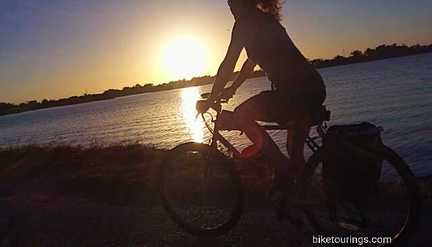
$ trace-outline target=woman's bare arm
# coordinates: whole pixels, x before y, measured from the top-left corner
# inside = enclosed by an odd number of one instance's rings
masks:
[[[224,59],[219,68],[213,87],[210,99],[210,101],[214,100],[222,91],[227,83],[231,78],[236,64],[241,52],[243,48],[243,44],[241,40],[241,37],[237,21],[233,27],[230,45],[229,44],[228,50]]]
[[[237,90],[243,83],[243,82],[247,80],[254,70],[255,66],[256,68],[256,63],[251,60],[252,59],[247,59],[243,65],[239,74],[233,83],[231,87],[235,90]]]

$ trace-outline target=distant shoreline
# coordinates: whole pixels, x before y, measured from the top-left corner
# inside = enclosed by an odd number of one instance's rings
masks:
[[[199,86],[211,84],[214,80],[214,76],[193,77],[191,80],[184,80],[174,81],[157,85],[151,84],[142,85],[138,84],[132,87],[125,87],[122,89],[111,89],[99,94],[87,94],[80,96],[74,96],[67,98],[55,100],[43,100],[39,102],[35,100],[20,104],[0,103],[0,116],[15,114],[49,108],[86,103],[97,101],[108,100],[121,97],[146,93],[165,91],[195,86]],[[345,65],[368,62],[393,58],[409,56],[423,54],[432,52],[432,44],[427,46],[415,45],[410,47],[403,45],[394,45],[382,45],[372,49],[368,48],[363,52],[358,50],[351,52],[350,57],[338,56],[332,59],[316,59],[309,61],[318,69]],[[264,71],[256,71],[249,78],[255,78],[265,76]],[[234,79],[238,72],[234,72],[232,79]]]

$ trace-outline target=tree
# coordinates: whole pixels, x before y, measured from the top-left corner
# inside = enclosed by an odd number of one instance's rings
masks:
[[[363,53],[367,56],[370,57],[374,56],[375,52],[375,50],[370,48],[369,48]]]
[[[362,57],[363,55],[362,51],[358,50],[354,50],[356,51],[351,52],[351,56],[354,57],[358,58],[356,57]]]

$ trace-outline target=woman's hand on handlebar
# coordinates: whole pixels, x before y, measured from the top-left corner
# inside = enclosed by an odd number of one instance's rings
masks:
[[[198,113],[203,113],[207,112],[210,108],[211,107],[211,103],[207,100],[198,100],[196,104],[196,109]]]
[[[210,94],[203,94],[202,97],[207,99],[197,101],[196,108],[197,112],[200,113],[204,113],[208,111],[216,102],[222,103],[226,103],[233,97],[236,92],[236,88],[234,87],[228,87],[223,90],[217,97],[214,97]]]

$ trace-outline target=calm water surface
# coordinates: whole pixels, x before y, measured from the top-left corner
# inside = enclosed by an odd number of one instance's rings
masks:
[[[0,147],[34,144],[108,145],[115,143],[141,143],[163,148],[169,148],[186,141],[208,142],[210,135],[200,119],[196,119],[195,104],[201,93],[210,91],[211,85],[200,87],[196,87],[170,91],[124,97],[111,100],[42,110],[0,117]],[[432,175],[432,53],[422,55],[323,69],[319,71],[326,81],[328,93],[326,104],[332,111],[333,124],[369,121],[385,128],[383,135],[384,141],[402,155],[410,164],[417,175]],[[270,88],[270,83],[264,78],[256,78],[244,83],[237,96],[225,108],[232,109],[242,101],[255,94]],[[232,141],[242,147],[248,144],[248,140],[237,132],[225,134]],[[283,130],[270,133],[279,145],[283,147],[285,138]]]

